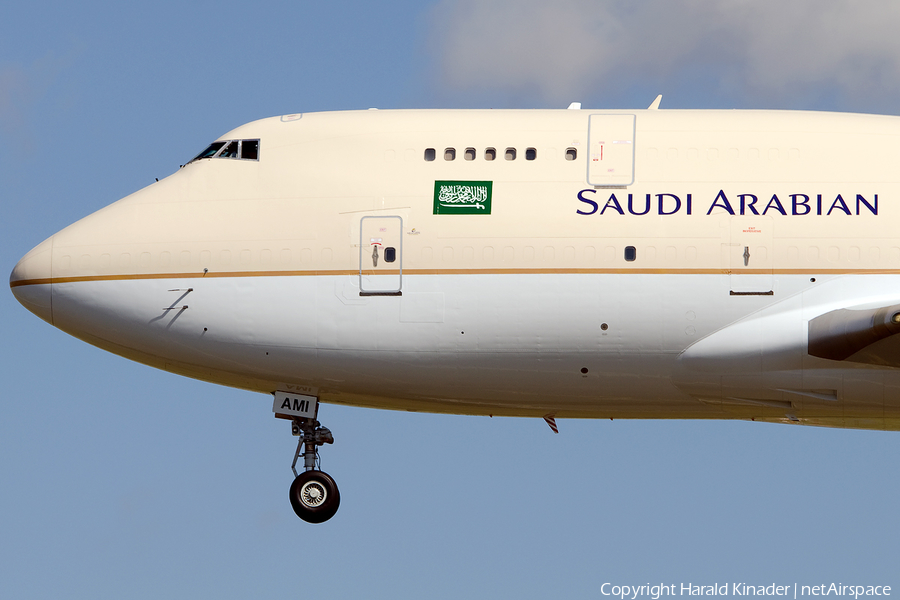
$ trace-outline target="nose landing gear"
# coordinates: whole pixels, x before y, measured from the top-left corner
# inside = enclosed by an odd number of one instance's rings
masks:
[[[309,523],[322,523],[333,517],[339,507],[340,495],[336,484],[332,477],[318,469],[318,445],[334,443],[333,435],[315,419],[305,418],[294,418],[292,427],[294,435],[298,435],[299,439],[292,466],[295,478],[290,488],[290,502],[298,517]],[[301,452],[303,447],[304,465],[305,471],[298,475],[296,465]]]

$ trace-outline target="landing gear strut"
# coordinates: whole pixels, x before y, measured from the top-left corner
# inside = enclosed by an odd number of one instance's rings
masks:
[[[334,439],[330,431],[313,418],[294,418],[292,426],[294,435],[298,435],[299,439],[292,466],[295,478],[290,488],[290,499],[292,507],[299,518],[310,523],[322,523],[331,518],[339,508],[340,496],[337,486],[332,477],[318,469],[318,445],[334,443]],[[296,464],[303,448],[304,466],[305,471],[297,475]]]

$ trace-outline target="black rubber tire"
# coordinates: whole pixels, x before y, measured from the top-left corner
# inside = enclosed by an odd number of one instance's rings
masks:
[[[300,519],[310,523],[322,523],[334,516],[340,506],[340,496],[338,488],[334,480],[326,472],[311,470],[300,474],[292,483],[290,489],[290,502],[295,512]],[[324,498],[320,499],[314,497],[310,501],[310,497],[318,494],[324,494]]]

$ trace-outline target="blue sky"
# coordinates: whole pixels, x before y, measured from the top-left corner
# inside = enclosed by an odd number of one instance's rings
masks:
[[[323,453],[323,465],[340,484],[343,505],[335,518],[322,526],[305,525],[292,514],[287,497],[294,444],[288,424],[273,418],[268,397],[192,381],[129,362],[75,340],[35,318],[8,293],[0,294],[3,392],[0,411],[0,598],[245,598],[249,597],[484,598],[598,597],[601,583],[845,583],[900,586],[899,434],[725,422],[562,421],[556,437],[541,420],[428,415],[326,406],[321,417],[337,438]],[[445,107],[561,107],[578,100],[587,108],[644,108],[661,92],[664,108],[786,108],[896,113],[900,86],[900,9],[882,2],[694,0],[681,3],[505,0],[377,3],[365,2],[150,3],[36,2],[4,7],[0,30],[0,264],[8,273],[22,254],[65,225],[170,173],[221,134],[249,120],[280,114],[335,109]]]

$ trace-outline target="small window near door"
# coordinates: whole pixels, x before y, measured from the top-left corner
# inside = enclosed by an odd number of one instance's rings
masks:
[[[626,246],[624,252],[624,256],[625,260],[630,262],[636,260],[636,248],[633,246]]]
[[[396,258],[396,249],[393,247],[386,247],[384,250],[384,262],[389,263],[395,262]]]
[[[535,148],[527,148],[525,157],[527,161],[532,161],[536,159],[537,153]]]
[[[572,147],[568,147],[565,154],[565,159],[568,161],[572,161],[576,160],[577,156],[577,152],[576,148]]]

